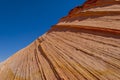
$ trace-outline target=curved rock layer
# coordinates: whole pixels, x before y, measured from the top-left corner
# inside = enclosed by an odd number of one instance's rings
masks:
[[[120,37],[118,33],[107,32],[91,29],[92,30],[81,28],[75,28],[68,26],[55,26],[47,33],[38,39],[29,46],[26,48],[18,52],[6,61],[2,67],[0,71],[0,80],[120,80]]]
[[[120,30],[120,0],[88,0],[84,5],[79,7],[79,6],[73,9],[69,12],[69,15],[61,19],[57,25],[72,25],[87,26],[98,27],[105,28],[116,29]]]
[[[72,16],[68,15],[67,17],[62,18],[58,24],[53,26],[48,32],[36,40],[31,44],[27,47],[19,51],[0,65],[0,80],[120,80],[120,28],[119,21],[120,15],[118,10],[115,11],[116,7],[112,9],[114,11],[112,12],[108,13],[112,15],[108,15],[107,11],[102,13],[101,15],[102,12],[95,11],[97,12],[95,14],[92,10],[91,14],[87,14],[85,10],[84,14],[83,12],[80,12],[78,16],[74,15],[75,11],[73,11]],[[113,6],[118,3],[115,2],[117,1],[119,4],[119,0],[103,0],[105,1],[108,6],[108,7]],[[82,20],[85,22],[84,25],[82,21],[77,21],[81,24],[79,25],[71,21],[68,25],[65,21],[67,22],[67,21],[72,19],[77,20],[82,18],[84,15],[85,17],[86,18]],[[86,5],[90,3],[104,1],[102,0],[89,0],[83,5]],[[95,24],[94,21],[98,21],[100,20],[104,22],[109,21],[109,24],[105,25],[101,23],[99,24]],[[94,19],[89,21],[94,22],[89,24],[87,20],[85,19],[88,19],[92,16],[96,16],[97,15],[98,16],[91,19]],[[109,2],[109,6],[107,3],[108,2]],[[103,18],[102,20],[100,19]],[[109,25],[111,24],[112,26]]]

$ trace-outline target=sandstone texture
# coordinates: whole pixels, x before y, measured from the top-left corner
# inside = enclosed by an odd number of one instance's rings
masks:
[[[83,6],[79,6],[70,11],[69,15],[61,19],[59,23],[56,25],[76,25],[87,26],[98,27],[105,28],[116,29],[120,30],[120,0],[88,0]]]
[[[0,64],[0,80],[120,80],[120,1],[118,0],[88,0],[81,6],[75,8],[71,10],[67,16],[61,19],[60,19],[59,23],[53,26],[49,31],[29,45],[29,46],[19,51],[12,56],[4,62]]]

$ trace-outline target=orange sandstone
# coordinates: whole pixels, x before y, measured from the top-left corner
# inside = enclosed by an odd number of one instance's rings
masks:
[[[120,0],[88,0],[83,6],[74,8],[68,15],[60,20],[58,24],[54,25],[49,31],[42,36],[40,37],[27,47],[19,51],[12,56],[4,62],[0,64],[0,80],[120,80]]]

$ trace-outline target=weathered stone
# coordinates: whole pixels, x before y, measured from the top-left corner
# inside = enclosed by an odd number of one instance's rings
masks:
[[[0,64],[0,80],[120,80],[120,4],[119,6],[120,1],[118,0],[88,0],[82,7],[78,7],[74,9],[70,12],[68,16],[62,18],[58,24],[53,26],[47,33],[40,37],[27,47],[19,51],[4,62],[4,63]]]

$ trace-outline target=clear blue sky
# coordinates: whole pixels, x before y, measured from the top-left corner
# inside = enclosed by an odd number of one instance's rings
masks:
[[[57,23],[60,18],[66,15],[70,10],[76,6],[80,5],[86,0],[0,0],[0,62],[5,60],[6,59],[10,56],[14,54],[14,53],[30,44],[33,41],[38,37],[45,33],[46,31],[50,29],[51,26]]]

